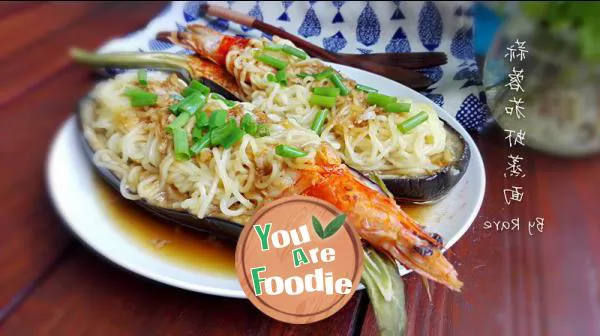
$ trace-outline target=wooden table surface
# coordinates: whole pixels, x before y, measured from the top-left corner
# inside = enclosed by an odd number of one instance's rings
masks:
[[[72,112],[77,100],[89,90],[94,80],[88,68],[76,65],[67,56],[67,48],[74,45],[91,49],[110,39],[141,28],[164,7],[164,3],[102,2],[51,3],[4,2],[0,6],[0,232],[2,239],[0,247],[0,334],[5,335],[216,335],[256,334],[377,335],[376,323],[366,295],[360,292],[338,313],[326,320],[310,325],[290,325],[277,322],[260,313],[249,301],[197,294],[155,283],[118,268],[81,245],[65,228],[50,202],[45,185],[44,170],[49,144],[58,127]],[[413,275],[405,276],[408,313],[409,335],[600,335],[600,174],[600,158],[561,160],[527,150],[518,151],[524,156],[527,175],[521,182],[527,194],[521,203],[505,206],[502,189],[511,185],[503,176],[509,150],[501,131],[497,129],[475,138],[486,165],[487,187],[483,208],[468,232],[451,250],[450,257],[465,284],[463,293],[455,293],[435,284],[431,286],[433,301],[429,302],[421,280]],[[500,232],[484,229],[485,221],[507,220],[521,218],[521,230]],[[544,216],[544,232],[529,236],[527,221]]]

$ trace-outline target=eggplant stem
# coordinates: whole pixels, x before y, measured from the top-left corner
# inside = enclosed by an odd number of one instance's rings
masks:
[[[191,79],[193,73],[186,56],[170,53],[134,52],[123,52],[105,53],[105,54],[89,52],[78,48],[71,48],[69,52],[70,56],[78,62],[84,64],[99,68],[105,67],[128,68],[156,68],[167,69],[186,72],[186,78]]]

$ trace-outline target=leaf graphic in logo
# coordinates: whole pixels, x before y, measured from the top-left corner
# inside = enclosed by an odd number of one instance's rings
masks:
[[[312,221],[313,227],[317,235],[322,239],[324,239],[324,231],[322,225],[318,219],[314,216],[312,216]]]
[[[329,223],[325,229],[323,239],[327,238],[335,234],[343,225],[346,219],[346,215],[345,214],[341,214],[334,219]]]

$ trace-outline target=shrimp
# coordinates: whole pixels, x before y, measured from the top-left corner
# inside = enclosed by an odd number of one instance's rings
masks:
[[[341,211],[347,214],[349,222],[353,225],[362,239],[381,252],[386,254],[424,277],[440,283],[456,291],[460,291],[463,284],[458,278],[457,272],[440,250],[441,244],[433,237],[424,232],[416,221],[408,216],[392,198],[366,185],[345,165],[328,145],[322,144],[318,150],[315,165],[312,169],[300,170],[296,183],[285,193],[316,197],[332,204]]]
[[[93,53],[76,48],[70,49],[70,55],[76,60],[81,63],[95,66],[127,68],[142,68],[147,67],[170,68],[187,71],[193,79],[199,79],[206,78],[218,84],[225,89],[238,98],[242,98],[243,95],[234,77],[230,74],[221,66],[214,63],[214,61],[201,58],[197,56],[188,56],[165,53],[153,53],[147,52],[141,53],[133,52]]]

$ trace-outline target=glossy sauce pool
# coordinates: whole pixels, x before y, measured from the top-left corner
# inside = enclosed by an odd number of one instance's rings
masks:
[[[103,204],[114,221],[115,225],[121,229],[134,243],[166,261],[172,262],[187,269],[200,270],[227,277],[235,277],[235,248],[233,244],[218,240],[213,235],[196,232],[186,228],[178,226],[162,220],[145,211],[137,205],[122,198],[117,191],[113,190],[98,177],[96,183]],[[403,210],[413,218],[422,223],[426,223],[431,206],[425,205],[402,205]]]
[[[193,231],[162,220],[150,214],[137,205],[121,197],[118,192],[112,189],[103,181],[98,178],[96,184],[103,204],[114,221],[115,225],[123,231],[129,239],[139,246],[159,257],[187,269],[194,270],[199,270],[226,277],[235,277],[235,248],[233,244],[218,240],[214,236]]]

